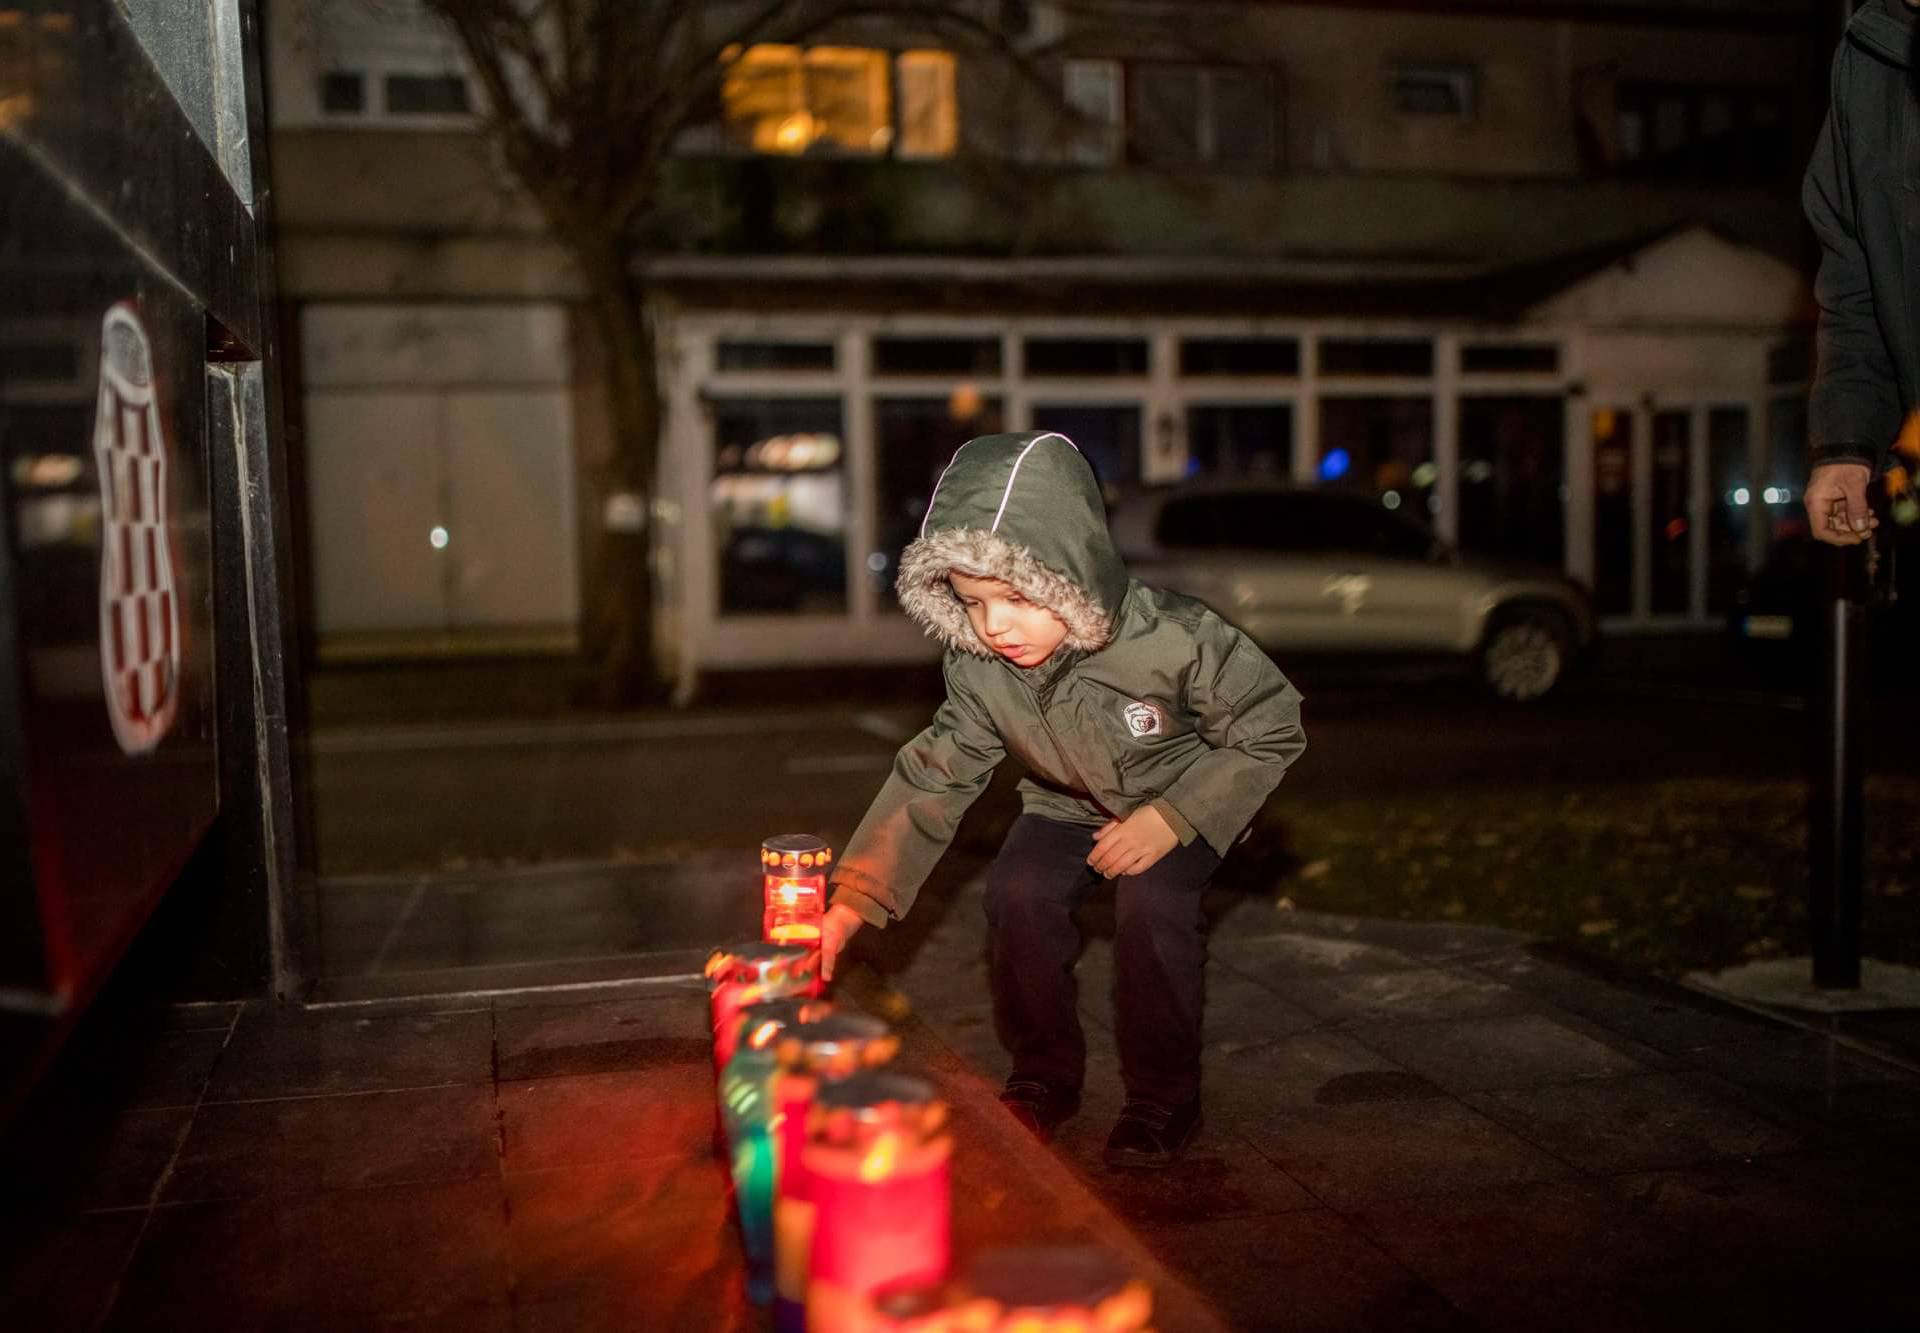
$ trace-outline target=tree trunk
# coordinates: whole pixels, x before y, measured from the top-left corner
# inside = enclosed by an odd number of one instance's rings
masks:
[[[582,515],[590,527],[587,582],[583,590],[583,663],[587,671],[587,693],[596,706],[615,707],[657,701],[665,695],[654,656],[653,625],[652,516],[662,418],[654,341],[643,285],[629,273],[627,249],[621,236],[586,237],[572,247],[587,286],[587,303],[602,346],[611,449],[605,493],[626,493],[637,501],[644,521],[641,532],[609,531],[599,512]]]

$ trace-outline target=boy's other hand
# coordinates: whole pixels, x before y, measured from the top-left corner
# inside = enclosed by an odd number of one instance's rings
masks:
[[[1819,465],[1812,470],[1804,495],[1804,502],[1811,534],[1819,541],[1835,546],[1852,546],[1864,542],[1878,522],[1869,505],[1867,493],[1872,477],[1871,468],[1861,463],[1843,461]]]
[[[1180,844],[1178,836],[1157,809],[1149,805],[1140,807],[1125,819],[1106,823],[1096,832],[1093,851],[1086,860],[1102,877],[1111,878],[1142,873]]]
[[[822,923],[820,944],[821,950],[821,972],[823,980],[830,980],[833,976],[836,960],[850,938],[860,929],[864,922],[858,913],[844,905],[829,906]]]

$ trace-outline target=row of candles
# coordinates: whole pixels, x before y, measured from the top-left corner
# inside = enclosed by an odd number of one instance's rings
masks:
[[[959,1281],[949,1277],[952,1139],[946,1105],[928,1082],[891,1069],[900,1042],[886,1023],[824,999],[819,943],[833,849],[809,835],[781,835],[762,844],[763,939],[713,951],[706,968],[720,1109],[719,1146],[729,1165],[752,1300],[772,1306],[780,1333],[1140,1333],[1152,1315],[1150,1292],[1103,1253],[1075,1248],[997,1249],[980,1255]]]

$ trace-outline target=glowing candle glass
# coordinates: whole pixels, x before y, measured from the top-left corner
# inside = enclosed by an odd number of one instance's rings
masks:
[[[777,1168],[772,1080],[778,1071],[774,1050],[779,1036],[790,1027],[826,1018],[833,1013],[833,1005],[825,1000],[791,999],[752,1004],[737,1015],[737,1046],[720,1079],[720,1100],[736,1207],[747,1264],[749,1296],[759,1305],[773,1299],[773,1216]]]
[[[760,852],[763,869],[763,938],[769,942],[818,944],[827,895],[827,876],[834,852],[825,841],[809,834],[780,835],[764,841]]]
[[[883,1021],[863,1015],[837,1013],[826,1019],[789,1028],[776,1041],[776,1056],[780,1070],[774,1082],[778,1176],[775,1210],[776,1329],[804,1329],[806,1291],[814,1222],[809,1181],[802,1157],[809,1109],[818,1091],[838,1080],[885,1063],[898,1051],[898,1040]]]
[[[732,1054],[737,1035],[736,1015],[748,1005],[774,999],[820,996],[819,950],[802,945],[779,945],[758,941],[715,950],[707,960],[705,971],[709,990],[716,1080]]]
[[[975,1304],[991,1311],[992,1319],[982,1326],[992,1330],[1019,1330],[1023,1333],[1142,1333],[1150,1327],[1153,1296],[1145,1283],[1133,1278],[1115,1256],[1086,1245],[1008,1248],[982,1251],[969,1265],[961,1286]]]
[[[946,1273],[950,1250],[950,1162],[952,1146],[946,1106],[924,1080],[872,1070],[821,1087],[809,1112],[804,1168],[816,1214],[806,1299],[809,1328],[853,1331],[864,1325],[873,1295],[892,1284],[937,1279]]]

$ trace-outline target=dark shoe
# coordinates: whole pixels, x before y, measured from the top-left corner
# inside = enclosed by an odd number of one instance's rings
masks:
[[[1200,1104],[1198,1098],[1176,1106],[1147,1101],[1130,1101],[1126,1103],[1108,1139],[1103,1159],[1109,1167],[1128,1169],[1160,1169],[1173,1164],[1198,1132],[1201,1122]]]
[[[1036,1080],[1012,1078],[1006,1084],[999,1096],[1002,1103],[1017,1120],[1043,1142],[1049,1141],[1058,1125],[1078,1111],[1080,1098],[1078,1091],[1062,1092]]]

